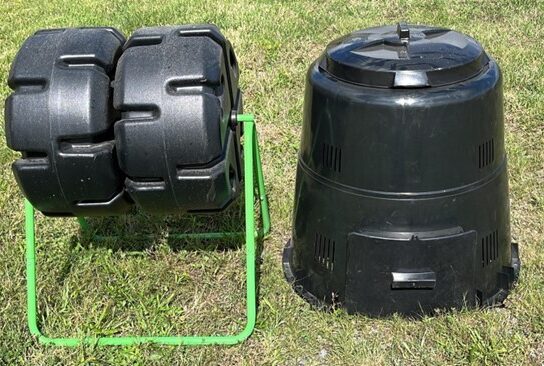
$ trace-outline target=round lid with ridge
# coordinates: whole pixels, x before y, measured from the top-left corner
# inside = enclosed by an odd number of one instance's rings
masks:
[[[319,66],[338,79],[366,86],[394,88],[414,88],[440,86],[459,82],[477,75],[488,64],[489,59],[480,44],[470,37],[450,29],[400,23],[395,26],[384,26],[360,30],[340,38],[329,44]]]

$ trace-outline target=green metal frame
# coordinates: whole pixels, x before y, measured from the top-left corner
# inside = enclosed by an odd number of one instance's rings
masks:
[[[37,338],[40,343],[61,346],[78,346],[83,344],[96,345],[110,345],[127,346],[144,343],[151,343],[167,345],[230,345],[242,342],[251,335],[255,327],[257,310],[256,293],[256,240],[264,237],[270,232],[270,218],[264,183],[257,133],[253,115],[240,113],[237,117],[238,123],[244,123],[244,181],[245,203],[245,232],[225,232],[174,234],[169,237],[188,239],[220,239],[245,236],[246,244],[246,326],[240,333],[234,335],[212,336],[112,336],[102,337],[64,338],[50,337],[42,333],[38,326],[38,316],[36,282],[37,282],[34,207],[25,198],[26,265],[27,285],[27,318],[30,331]],[[254,206],[255,198],[255,191],[257,191],[262,222],[262,228],[256,231]],[[83,230],[88,230],[87,222],[82,218],[77,218]],[[257,185],[253,184],[256,177]]]

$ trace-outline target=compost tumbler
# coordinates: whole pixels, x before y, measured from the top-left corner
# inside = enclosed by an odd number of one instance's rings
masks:
[[[397,313],[411,315],[428,313],[440,309],[494,305],[503,301],[517,276],[520,265],[517,248],[510,240],[507,164],[504,143],[502,80],[499,66],[474,39],[452,30],[418,25],[398,24],[361,30],[333,41],[308,70],[304,108],[303,130],[297,169],[292,237],[284,251],[283,266],[286,277],[306,300],[320,307],[343,307],[350,313],[364,313],[375,316]]]
[[[137,345],[145,342],[169,345],[229,345],[241,342],[251,335],[256,323],[257,304],[256,275],[257,240],[264,238],[271,229],[254,115],[242,113],[242,96],[238,86],[239,70],[233,47],[216,26],[204,24],[145,28],[136,30],[128,40],[116,29],[107,27],[49,29],[38,31],[27,39],[14,59],[8,79],[12,92],[5,104],[6,138],[8,147],[22,154],[12,165],[15,178],[24,196],[27,297],[27,320],[30,331],[40,343],[60,346],[101,345]],[[244,230],[209,232],[166,232],[168,238],[187,240],[220,240],[245,239],[246,325],[240,333],[219,335],[110,335],[55,337],[48,336],[41,331],[38,298],[35,208],[47,216],[77,216],[82,230],[90,240],[120,240],[150,236],[139,232],[119,235],[103,235],[86,221],[85,216],[109,216],[126,214],[134,207],[151,214],[192,213],[214,213],[223,211],[239,197],[244,189]],[[255,202],[259,204],[261,226],[256,223]]]

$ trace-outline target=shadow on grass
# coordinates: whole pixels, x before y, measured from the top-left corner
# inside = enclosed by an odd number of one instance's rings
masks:
[[[56,277],[56,282],[59,293],[52,297],[57,300],[49,301],[49,307],[55,308],[56,304],[60,299],[60,289],[64,288],[66,282],[80,254],[80,249],[105,248],[110,249],[114,252],[139,252],[143,254],[147,252],[153,252],[157,247],[166,243],[173,252],[186,251],[200,252],[205,251],[215,251],[219,252],[245,250],[245,207],[243,197],[232,204],[224,212],[209,214],[151,215],[140,212],[134,212],[128,215],[113,217],[97,217],[87,218],[87,229],[80,229],[79,234],[74,234],[70,239],[66,257],[59,272]],[[257,306],[259,302],[260,285],[263,244],[263,238],[259,237],[256,241],[256,284]],[[204,239],[200,238],[176,238],[176,234],[195,233],[212,233],[239,233],[237,237]],[[47,310],[40,305],[40,311],[43,315],[41,320],[42,324],[48,316]],[[257,213],[255,221],[256,228],[262,227],[260,215]],[[245,272],[242,267],[240,272]]]
[[[245,240],[244,236],[245,226],[244,206],[241,200],[237,200],[221,213],[203,214],[151,215],[136,211],[131,214],[117,217],[95,217],[87,219],[88,230],[81,230],[81,234],[77,238],[83,248],[96,247],[105,247],[117,251],[135,252],[140,251],[151,251],[165,241],[173,251],[187,250],[194,251],[206,250],[211,251],[240,250],[244,245]],[[175,236],[192,233],[241,233],[235,237],[203,239],[205,238],[180,238]]]

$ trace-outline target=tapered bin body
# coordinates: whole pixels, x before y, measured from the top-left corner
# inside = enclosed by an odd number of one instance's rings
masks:
[[[504,299],[519,270],[517,247],[512,245],[510,237],[507,165],[504,143],[502,80],[499,66],[473,38],[446,29],[398,24],[359,31],[332,42],[321,57],[310,66],[307,77],[302,138],[297,171],[292,238],[285,248],[283,264],[286,277],[303,297],[317,305],[345,307],[347,311],[375,315],[428,313],[437,308],[458,308],[499,303]]]

